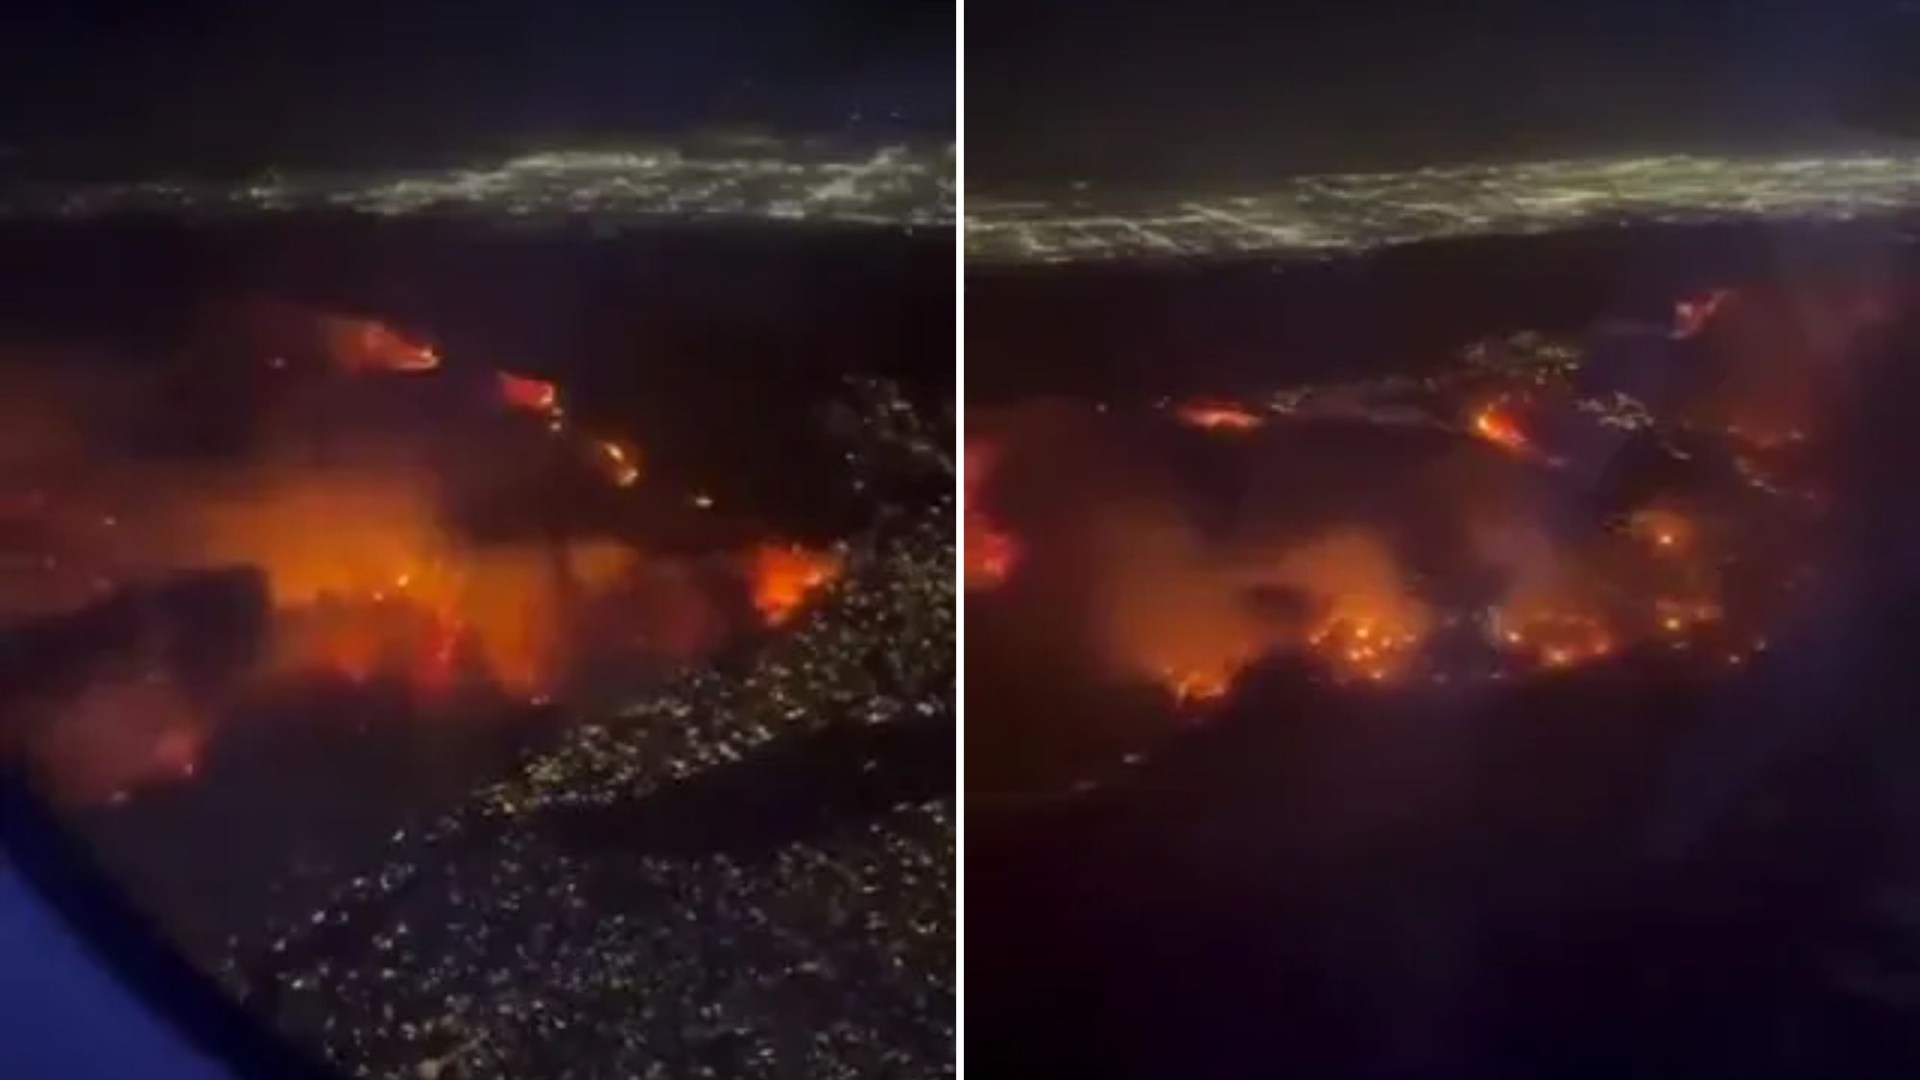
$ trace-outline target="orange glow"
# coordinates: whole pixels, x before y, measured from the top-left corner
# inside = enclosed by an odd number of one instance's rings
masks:
[[[320,320],[322,338],[333,366],[348,372],[424,372],[436,370],[440,365],[440,358],[431,344],[407,338],[389,326],[375,319],[341,316],[322,316]]]
[[[551,683],[565,658],[568,594],[605,592],[638,566],[638,555],[618,543],[578,541],[557,547],[535,544],[474,547],[447,533],[435,515],[432,488],[400,475],[378,478],[315,472],[276,479],[261,489],[204,506],[191,528],[198,557],[210,563],[252,563],[267,574],[277,615],[270,670],[284,673],[326,671],[359,681],[386,674],[403,677],[423,693],[445,690],[454,682],[463,656],[502,687],[527,692]]]
[[[965,583],[968,589],[990,589],[1002,585],[1009,579],[1018,560],[1018,546],[1011,534],[993,529],[991,523],[969,513],[964,541]]]
[[[1516,421],[1507,411],[1503,403],[1496,402],[1483,406],[1474,413],[1472,420],[1472,432],[1478,437],[1512,453],[1529,454],[1533,451],[1530,441]]]
[[[1162,671],[1160,681],[1178,704],[1185,706],[1206,704],[1224,698],[1231,688],[1238,673],[1239,664],[1231,664],[1208,668],[1182,669],[1167,668]]]
[[[1222,399],[1199,399],[1181,404],[1176,410],[1176,416],[1182,423],[1205,430],[1227,433],[1243,433],[1258,429],[1264,422],[1262,418],[1240,404]]]
[[[965,506],[963,549],[965,587],[972,589],[990,589],[1002,585],[1011,575],[1019,559],[1019,544],[1010,531],[1002,529],[983,505],[985,487],[998,461],[998,449],[990,444],[969,439],[965,445],[963,478]]]
[[[506,405],[511,408],[550,416],[559,410],[559,395],[557,386],[550,381],[499,371],[496,376],[500,399]]]
[[[1495,612],[1489,626],[1489,636],[1494,645],[1511,656],[1529,659],[1547,669],[1565,669],[1608,658],[1616,652],[1616,638],[1606,618],[1596,611],[1535,606],[1520,603],[1510,605]]]
[[[1628,532],[1658,554],[1676,554],[1690,550],[1696,543],[1696,527],[1687,516],[1675,510],[1654,506],[1635,511],[1628,519]]]
[[[1717,623],[1722,617],[1722,610],[1717,603],[1706,599],[1684,599],[1669,597],[1655,598],[1653,605],[1653,615],[1660,630],[1668,637],[1681,636],[1701,626]]]
[[[1393,550],[1378,534],[1359,528],[1343,528],[1278,551],[1258,551],[1223,560],[1190,531],[1165,520],[1131,519],[1115,552],[1125,560],[1114,564],[1115,576],[1100,593],[1105,608],[1099,625],[1116,667],[1136,677],[1151,679],[1183,702],[1202,702],[1229,691],[1241,671],[1264,655],[1300,649],[1343,681],[1389,682],[1400,677],[1419,655],[1432,624],[1430,608],[1410,590]],[[1255,590],[1298,597],[1305,614],[1275,615],[1247,602]]]
[[[1385,683],[1399,677],[1420,651],[1433,621],[1428,606],[1409,590],[1394,552],[1382,539],[1366,531],[1352,530],[1330,534],[1286,553],[1280,564],[1284,583],[1317,596],[1322,611],[1304,638],[1308,649],[1340,677]]]
[[[749,572],[752,603],[767,626],[777,627],[783,625],[816,593],[832,583],[842,571],[841,559],[836,553],[809,549],[796,545],[762,544],[755,548],[749,558]]]
[[[631,487],[642,478],[642,459],[638,449],[616,440],[596,440],[593,444],[595,457],[611,483],[620,488]]]

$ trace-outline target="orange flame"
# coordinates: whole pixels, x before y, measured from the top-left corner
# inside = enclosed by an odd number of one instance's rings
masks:
[[[1185,706],[1205,705],[1225,697],[1232,687],[1242,665],[1234,663],[1202,668],[1164,669],[1161,674],[1161,683],[1173,697],[1177,704]]]
[[[1002,585],[1009,579],[1018,560],[1019,552],[1017,542],[1010,533],[994,529],[989,521],[970,513],[967,517],[967,526],[964,541],[965,569],[965,584],[968,589],[990,589]]]
[[[1395,552],[1382,540],[1366,530],[1336,532],[1286,552],[1280,563],[1280,580],[1317,597],[1324,610],[1306,637],[1306,645],[1339,676],[1383,683],[1397,677],[1418,654],[1432,623],[1428,606],[1408,589]]]
[[[496,376],[500,399],[509,408],[550,416],[559,409],[558,387],[551,381],[499,371]]]
[[[1242,404],[1222,399],[1198,399],[1178,405],[1175,415],[1184,424],[1205,430],[1226,433],[1246,433],[1260,428],[1265,421]]]
[[[1019,558],[1019,546],[1012,534],[1001,528],[982,505],[984,488],[998,461],[998,447],[969,439],[965,447],[964,466],[965,528],[963,537],[964,581],[968,589],[989,589],[1001,585],[1010,577]]]
[[[1506,411],[1503,403],[1495,402],[1483,406],[1474,413],[1472,420],[1472,432],[1478,437],[1512,453],[1529,454],[1533,451],[1530,441],[1515,419]]]
[[[569,594],[605,592],[638,566],[638,555],[618,543],[581,541],[556,547],[533,544],[472,548],[444,530],[434,512],[433,491],[402,475],[373,478],[322,472],[279,478],[261,490],[202,506],[192,529],[196,557],[212,562],[253,564],[267,573],[277,617],[271,668],[278,672],[329,671],[356,680],[399,674],[424,692],[448,688],[462,656],[470,656],[493,681],[515,691],[533,691],[551,682],[563,657]]]
[[[776,627],[786,624],[809,598],[833,582],[842,571],[841,558],[833,552],[806,549],[798,545],[761,544],[751,552],[748,569],[753,604],[767,626]]]
[[[322,316],[321,321],[322,336],[333,365],[348,372],[424,372],[436,370],[440,365],[440,356],[430,344],[407,338],[391,327],[375,319],[340,316]]]
[[[1488,629],[1495,646],[1511,656],[1524,657],[1548,669],[1565,669],[1604,659],[1616,652],[1616,638],[1606,619],[1595,612],[1510,605],[1495,612]]]

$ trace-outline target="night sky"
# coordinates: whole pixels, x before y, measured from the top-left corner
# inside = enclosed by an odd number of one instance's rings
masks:
[[[0,142],[15,160],[53,156],[167,164],[248,164],[460,154],[472,149],[678,133],[706,128],[949,139],[953,117],[953,11],[950,3],[888,3],[881,0],[703,0],[681,3],[568,0],[464,0],[460,2],[125,0],[110,3],[31,0],[0,15]]]
[[[1209,0],[1156,3],[1120,0],[973,0],[967,10],[968,183],[977,188],[1088,179],[1098,182],[1242,184],[1277,174],[1400,167],[1429,163],[1652,151],[1734,152],[1860,144],[1920,117],[1920,4],[1898,0],[1749,0],[1742,2],[1603,0],[1579,4],[1480,0],[1255,5]]]

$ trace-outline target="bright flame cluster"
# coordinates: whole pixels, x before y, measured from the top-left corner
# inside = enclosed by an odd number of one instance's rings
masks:
[[[989,443],[969,439],[965,445],[963,478],[965,505],[963,548],[965,586],[969,589],[990,589],[1003,585],[1013,572],[1019,557],[1019,546],[1012,533],[1004,529],[982,505],[985,488],[999,460],[999,450]]]
[[[750,588],[754,607],[768,627],[777,627],[788,623],[810,598],[833,582],[842,572],[842,557],[836,552],[806,548],[796,544],[767,543],[756,546],[749,558]]]

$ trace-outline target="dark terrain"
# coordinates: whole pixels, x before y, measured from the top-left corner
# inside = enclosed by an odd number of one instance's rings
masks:
[[[1766,656],[1735,677],[1704,678],[1658,656],[1630,656],[1553,680],[1366,696],[1315,682],[1293,660],[1258,665],[1202,724],[1158,740],[1138,765],[1092,765],[1098,788],[969,801],[969,1061],[990,1075],[1419,1077],[1900,1077],[1920,1066],[1912,987],[1920,956],[1920,867],[1911,859],[1916,831],[1913,657],[1920,648],[1920,579],[1912,556],[1918,507],[1904,475],[1920,413],[1912,315],[1855,363],[1829,424],[1834,495],[1819,593],[1780,629]],[[1910,281],[1916,252],[1886,228],[1743,227],[1628,230],[1431,245],[1320,264],[1124,266],[979,275],[968,282],[970,405],[1052,395],[1113,401],[1210,393],[1254,395],[1289,385],[1424,370],[1475,338],[1520,329],[1572,334],[1612,316],[1663,322],[1673,299],[1716,284],[1848,275],[1883,283]],[[1118,690],[1074,669],[1038,670],[1004,634],[1013,601],[974,597],[969,700],[1006,703],[1012,715],[970,720],[974,754],[1072,755],[1047,728],[1164,730],[1166,699]],[[1017,773],[998,759],[975,768]]]

